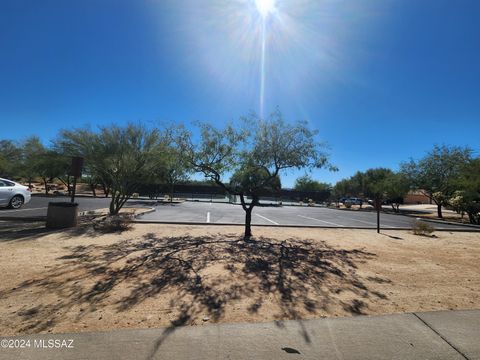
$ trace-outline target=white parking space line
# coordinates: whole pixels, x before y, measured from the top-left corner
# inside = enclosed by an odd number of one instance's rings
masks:
[[[347,219],[350,221],[354,221],[363,223],[369,225],[375,225],[376,227],[376,222],[369,222],[355,219],[351,218],[344,218]]]
[[[313,220],[328,224],[333,225],[338,227],[342,227],[345,225],[342,225],[326,221],[318,219],[305,216],[301,215],[296,215],[298,216],[306,219]]]
[[[39,210],[47,209],[47,207],[43,207],[41,208],[32,208],[26,209],[12,210],[8,210],[9,213],[12,212],[26,211]]]
[[[344,218],[347,219],[350,221],[355,221],[363,223],[370,225],[372,225],[376,226],[378,224],[375,222],[369,222],[356,219],[350,218]],[[384,224],[385,221],[381,216],[380,225],[387,226],[391,228],[399,228],[396,226]]]
[[[206,222],[209,223],[210,223],[210,212],[207,212],[207,217]]]
[[[279,225],[280,224],[263,216],[258,214],[254,214],[257,216],[265,220],[270,222],[275,225]]]

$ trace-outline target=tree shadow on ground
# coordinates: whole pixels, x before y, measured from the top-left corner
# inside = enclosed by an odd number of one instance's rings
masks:
[[[234,235],[160,237],[152,232],[139,239],[123,240],[113,244],[68,247],[69,254],[57,259],[59,263],[42,277],[19,284],[16,288],[0,292],[0,297],[15,296],[16,291],[27,289],[34,294],[52,293],[56,295],[58,301],[23,309],[18,315],[23,319],[22,333],[36,333],[50,329],[58,322],[64,320],[67,312],[80,305],[83,309],[73,320],[77,320],[103,306],[108,302],[111,309],[119,313],[125,312],[146,301],[168,296],[171,306],[175,311],[175,317],[155,346],[153,353],[157,351],[164,339],[175,330],[175,326],[193,324],[206,315],[214,322],[221,319],[232,304],[243,301],[248,304],[246,312],[252,314],[259,313],[267,301],[276,302],[274,318],[278,320],[278,326],[282,326],[281,320],[294,319],[326,313],[333,307],[340,307],[347,313],[355,315],[364,313],[367,308],[366,298],[386,299],[385,295],[369,289],[358,272],[356,265],[374,258],[375,254],[359,249],[337,249],[322,241],[309,241],[293,238],[282,241],[263,237],[247,242]],[[305,342],[311,341],[306,331],[302,326]],[[375,278],[375,282],[388,282],[388,279]],[[129,291],[116,292],[120,285]]]
[[[129,230],[129,226],[122,227],[108,226],[104,226],[106,216],[82,216],[79,220],[78,226],[73,228],[53,229],[45,227],[45,220],[41,221],[28,221],[18,220],[0,221],[0,242],[25,241],[37,241],[46,236],[53,234],[59,234],[62,238],[71,239],[81,236],[97,237],[107,233],[119,233]]]
[[[381,232],[380,231],[380,235],[382,235],[390,238],[396,240],[403,240],[403,238],[396,236],[391,235]]]

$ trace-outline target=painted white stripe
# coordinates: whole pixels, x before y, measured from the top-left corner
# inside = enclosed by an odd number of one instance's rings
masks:
[[[328,224],[336,226],[342,227],[345,225],[341,225],[334,223],[318,219],[305,216],[301,215],[297,215],[297,216],[307,219],[317,221]]]
[[[13,212],[26,211],[40,210],[47,209],[47,207],[44,207],[40,208],[31,208],[27,209],[11,210],[6,210],[8,211],[7,213]]]
[[[345,218],[351,221],[361,222],[362,223],[370,225],[375,225],[376,227],[376,222],[369,222],[355,219],[351,218]]]
[[[209,223],[210,223],[210,212],[207,212],[207,217],[206,222]]]
[[[261,218],[270,222],[275,225],[279,225],[278,223],[263,216],[258,214],[254,214]]]
[[[363,223],[370,225],[372,225],[376,227],[377,225],[377,223],[375,222],[369,222],[355,219],[351,218],[345,218],[352,221],[355,221]],[[397,226],[395,226],[387,225],[383,223],[383,224],[381,222],[381,226],[384,225],[389,227],[392,228],[397,228]]]

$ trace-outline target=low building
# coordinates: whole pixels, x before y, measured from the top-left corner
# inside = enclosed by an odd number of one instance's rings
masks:
[[[415,190],[417,191],[411,191],[406,195],[404,197],[404,204],[432,204],[431,200],[424,192],[420,190]]]

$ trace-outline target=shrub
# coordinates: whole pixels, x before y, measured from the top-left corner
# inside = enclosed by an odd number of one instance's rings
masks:
[[[345,208],[350,209],[352,207],[352,203],[350,202],[344,202],[344,204]]]
[[[426,222],[420,220],[416,220],[413,226],[413,233],[416,235],[424,236],[428,236],[432,234],[435,230],[433,226]]]
[[[129,230],[132,228],[132,224],[133,216],[130,214],[120,214],[116,215],[109,215],[94,225],[95,229],[103,232],[108,233],[121,232]]]

